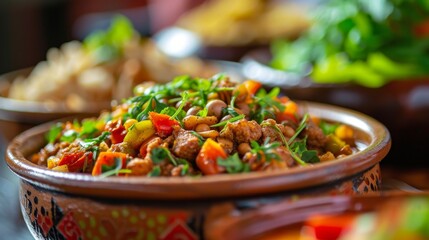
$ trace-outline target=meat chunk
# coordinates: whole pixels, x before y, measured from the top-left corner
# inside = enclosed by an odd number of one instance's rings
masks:
[[[174,132],[173,133],[175,137],[175,140],[173,144],[172,151],[175,155],[181,158],[191,161],[195,160],[196,157],[199,152],[201,147],[199,144],[199,139],[189,131],[181,129],[182,128],[175,128]]]
[[[262,134],[261,126],[255,121],[254,120],[250,121],[246,120],[247,119],[243,119],[238,121],[230,123],[226,125],[225,129],[221,135],[221,137],[232,139],[234,142],[238,144],[243,143],[247,143],[253,140],[257,141],[261,138]]]
[[[325,146],[327,139],[322,130],[322,129],[318,127],[315,123],[310,120],[307,124],[307,126],[304,131],[304,134],[307,135],[307,141],[308,149],[317,149],[315,150],[321,149]]]

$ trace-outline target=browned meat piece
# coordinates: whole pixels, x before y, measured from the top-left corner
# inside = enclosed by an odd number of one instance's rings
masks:
[[[280,124],[276,124],[276,121],[272,119],[266,119],[261,123],[262,127],[262,131],[263,141],[268,138],[270,139],[270,142],[279,141],[277,142],[282,142],[282,140],[279,134],[272,126],[277,126],[281,131],[284,126]]]
[[[217,137],[217,141],[220,145],[225,151],[226,153],[231,154],[234,148],[234,144],[233,143],[230,139],[224,138],[219,137],[218,139]]]
[[[180,158],[182,158],[186,159],[190,161],[194,161],[196,157],[199,152],[201,147],[199,144],[199,139],[189,131],[181,129],[182,128],[175,128],[174,132],[173,133],[175,137],[175,140],[173,144],[172,151],[174,154]]]
[[[323,132],[321,128],[318,127],[315,123],[310,120],[307,124],[307,126],[303,132],[303,134],[307,135],[307,141],[308,149],[317,149],[315,150],[321,149],[325,146],[327,139]]]
[[[279,141],[277,142],[282,142],[282,140],[279,134],[272,126],[277,126],[282,133],[286,140],[288,140],[295,134],[295,130],[289,126],[286,126],[282,124],[277,124],[275,120],[271,119],[266,119],[261,123],[262,127],[263,142],[265,139],[269,137],[270,138],[270,142]]]
[[[262,134],[261,126],[255,121],[254,120],[250,121],[246,120],[247,119],[243,119],[238,121],[230,123],[227,124],[221,135],[221,137],[227,138],[231,139],[231,135],[235,143],[239,144],[242,143],[247,143],[253,140],[257,141],[261,138]]]

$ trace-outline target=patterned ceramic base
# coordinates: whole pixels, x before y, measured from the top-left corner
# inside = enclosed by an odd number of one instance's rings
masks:
[[[381,185],[380,169],[378,164],[371,168],[348,179],[338,181],[328,185],[313,188],[297,192],[287,192],[260,197],[201,201],[120,201],[91,198],[85,198],[48,191],[24,181],[21,182],[20,197],[21,207],[26,223],[34,237],[38,239],[65,239],[69,240],[82,239],[185,239],[193,240],[204,237],[203,229],[210,226],[214,209],[221,205],[232,205],[235,211],[244,211],[290,197],[307,197],[319,195],[360,194],[379,190]],[[208,212],[212,213],[210,217],[206,216]]]

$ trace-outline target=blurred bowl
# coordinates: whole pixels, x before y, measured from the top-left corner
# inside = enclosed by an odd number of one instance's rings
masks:
[[[31,73],[32,68],[27,68],[0,75],[0,131],[8,141],[10,140],[19,133],[34,126],[44,122],[69,116],[80,114],[87,115],[99,113],[103,109],[110,109],[110,102],[89,102],[85,104],[85,108],[80,110],[70,109],[65,103],[57,102],[51,102],[47,103],[43,102],[36,102],[13,99],[8,97],[8,92],[12,82],[13,81],[20,76],[25,77]]]
[[[211,227],[207,229],[207,240],[219,239],[230,240],[265,240],[282,239],[286,240],[307,239],[302,237],[300,233],[305,221],[312,217],[317,215],[330,216],[345,214],[360,214],[379,211],[386,210],[385,206],[396,206],[396,209],[389,209],[391,215],[398,217],[397,215],[399,211],[398,206],[405,201],[418,198],[429,199],[429,192],[412,192],[392,191],[379,194],[375,194],[363,196],[347,196],[321,197],[302,199],[289,200],[280,202],[251,211],[242,213],[235,211],[230,211],[231,207],[223,206],[224,215],[212,223]],[[398,219],[393,218],[389,221],[397,221]],[[358,236],[354,239],[365,239]],[[330,229],[332,233],[336,230]],[[328,226],[325,231],[329,231]],[[337,239],[335,238],[325,238],[328,239]]]
[[[389,130],[392,136],[393,146],[386,162],[388,165],[412,168],[421,166],[428,167],[425,157],[428,142],[429,130],[429,90],[429,78],[421,79],[407,79],[392,81],[380,88],[368,88],[353,84],[319,84],[312,82],[307,74],[299,75],[274,69],[268,66],[271,56],[267,49],[260,49],[248,53],[241,61],[243,65],[243,75],[247,78],[259,80],[269,87],[279,86],[283,93],[292,99],[305,100],[326,103],[353,109],[371,116],[383,123]]]
[[[353,127],[360,151],[349,156],[333,161],[320,163],[307,167],[298,167],[285,171],[257,172],[242,174],[207,176],[199,178],[188,177],[174,178],[121,177],[99,178],[86,174],[56,172],[35,164],[28,160],[30,155],[39,151],[45,143],[44,136],[53,123],[44,124],[26,131],[15,138],[8,147],[6,155],[7,164],[20,178],[20,196],[22,213],[29,229],[35,238],[44,239],[57,237],[98,238],[126,239],[140,237],[150,239],[173,239],[181,234],[189,239],[202,238],[206,227],[214,216],[206,213],[227,203],[234,205],[238,209],[250,209],[296,195],[309,196],[332,194],[358,194],[379,191],[381,182],[379,163],[386,155],[390,148],[390,134],[382,124],[368,116],[354,111],[333,106],[301,101],[300,106],[314,116],[327,121],[333,121],[346,124]]]
[[[8,97],[8,92],[12,82],[20,76],[25,77],[31,73],[32,68],[27,68],[0,75],[0,131],[8,141],[19,133],[36,125],[56,119],[64,118],[68,116],[83,115],[94,115],[105,109],[110,109],[111,105],[111,101],[93,102],[85,102],[82,108],[71,108],[70,105],[64,102],[44,102],[28,101],[13,99]],[[234,62],[218,60],[205,60],[207,71],[205,74],[222,72],[227,74],[233,81],[241,81],[243,77],[241,70],[241,64]],[[185,69],[181,70],[187,72],[187,69],[182,66]],[[188,69],[189,72],[193,71]],[[191,65],[193,62],[189,62]]]

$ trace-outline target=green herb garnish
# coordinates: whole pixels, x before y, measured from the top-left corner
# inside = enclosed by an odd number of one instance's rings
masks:
[[[250,165],[242,162],[237,153],[234,154],[224,159],[219,157],[219,158],[216,159],[218,165],[221,166],[225,167],[228,173],[236,173],[249,172],[250,170]]]

